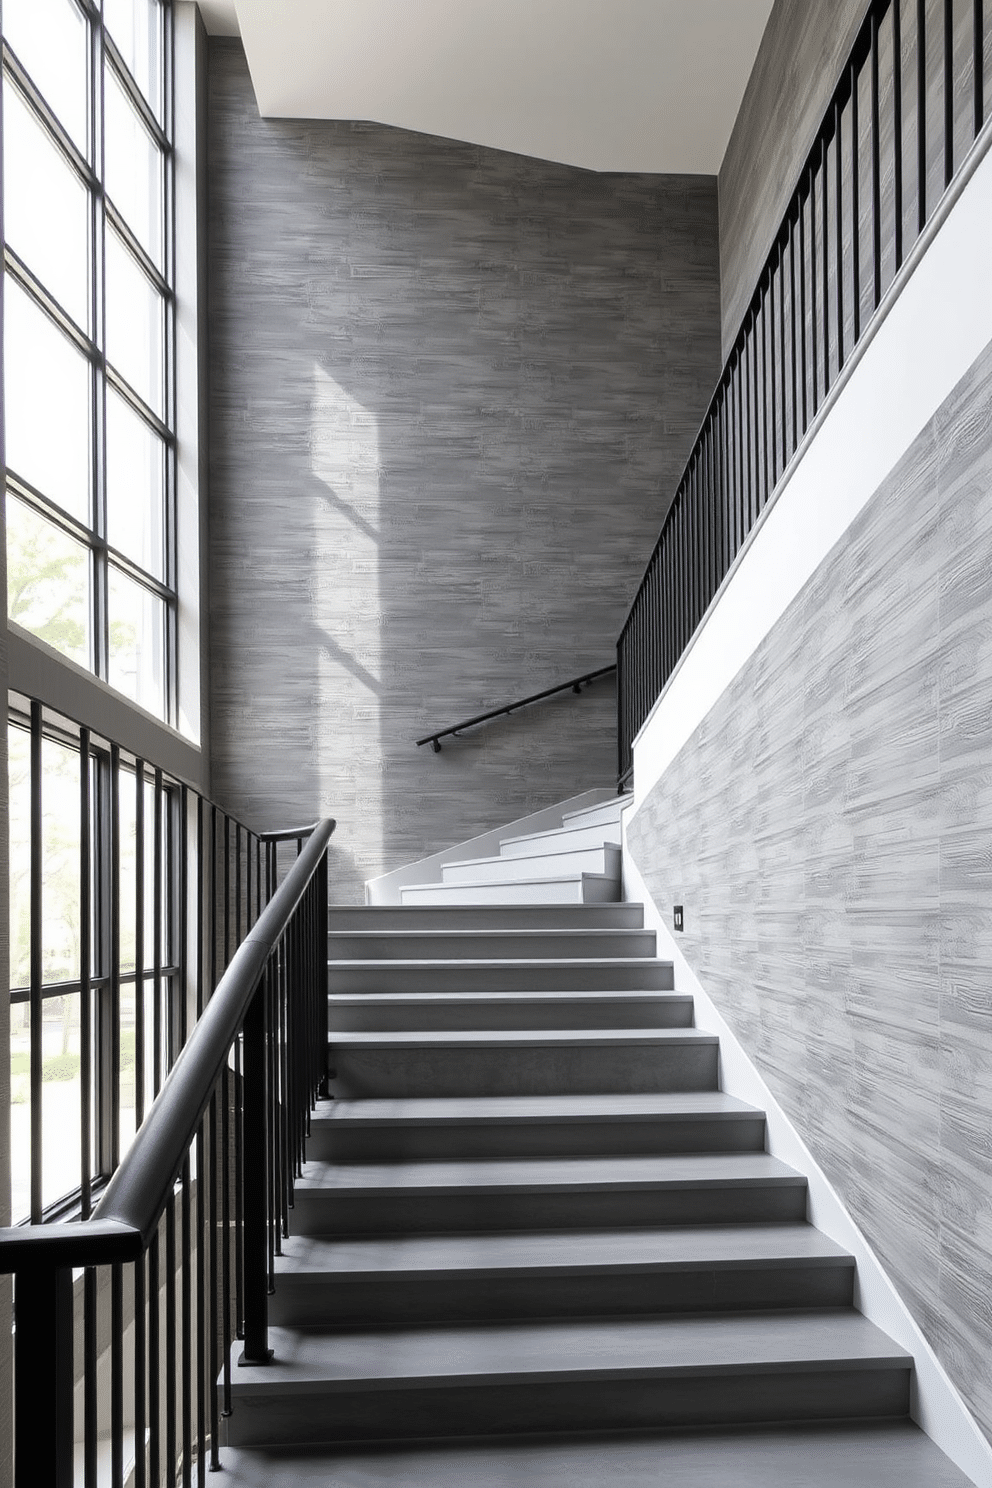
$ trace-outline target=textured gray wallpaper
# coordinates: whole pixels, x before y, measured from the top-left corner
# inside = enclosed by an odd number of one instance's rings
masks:
[[[685,954],[861,1225],[955,1383],[992,1437],[992,367],[991,347],[959,386],[686,745],[632,822],[630,848],[660,908],[685,904]]]
[[[615,639],[717,377],[720,350],[716,178],[600,175],[369,124],[261,121],[239,43],[210,43],[211,616],[212,780],[214,795],[258,827],[330,812],[338,818],[336,893],[355,898],[363,879],[615,776],[613,685],[599,684],[446,745],[440,757],[412,744],[420,734],[614,660]]]

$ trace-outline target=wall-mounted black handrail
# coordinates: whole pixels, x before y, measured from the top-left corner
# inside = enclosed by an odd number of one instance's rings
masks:
[[[417,747],[430,743],[435,754],[441,752],[440,738],[457,736],[464,730],[495,718],[511,714],[529,705],[568,690],[578,694],[582,686],[617,670],[616,663],[586,673],[516,701],[465,720],[459,723],[416,740]]]
[[[986,123],[990,90],[984,3],[935,6],[903,0],[872,0],[828,104],[757,282],[618,641],[618,775],[621,785],[631,777],[634,739],[669,680],[728,572],[851,359],[852,354]]]
[[[202,1463],[209,1443],[212,1468],[218,1466],[218,1390],[229,1391],[229,1359],[216,1360],[218,1336],[229,1345],[233,1298],[229,1275],[236,1240],[238,1260],[236,1326],[244,1340],[244,1358],[257,1363],[267,1358],[267,1307],[273,1243],[277,1251],[285,1220],[285,1186],[298,1172],[310,1106],[326,1070],[327,1032],[326,967],[327,844],[336,824],[330,818],[308,827],[269,834],[272,852],[278,839],[309,838],[233,955],[89,1220],[0,1228],[0,1272],[15,1274],[15,1399],[17,1488],[69,1488],[73,1483],[73,1267],[112,1266],[119,1300],[121,1264],[135,1262],[135,1320],[158,1334],[158,1289],[176,1306],[176,1230],[181,1227],[188,1248],[190,1208],[197,1206],[200,1265],[209,1251],[210,1275],[200,1269],[196,1288],[210,1287],[210,1364],[220,1363],[224,1386],[214,1368],[199,1408],[196,1450]],[[149,1405],[158,1423],[163,1407],[175,1424],[177,1382],[149,1351]],[[239,1214],[228,1214],[230,1186],[222,1165],[227,1163],[237,1127],[238,1165],[253,1181],[239,1186]],[[38,1399],[45,1399],[48,1427],[40,1440],[33,1417]],[[229,1121],[229,1080],[232,1051],[239,1090]],[[167,1261],[164,1281],[159,1268],[159,1234],[165,1226]],[[115,1434],[115,1482],[123,1470],[121,1430]],[[188,1178],[195,1143],[198,1192],[192,1197]],[[177,1219],[176,1183],[182,1174],[183,1221]],[[184,1296],[189,1302],[191,1254],[185,1254]],[[153,1431],[150,1476],[156,1482],[157,1428]],[[120,1300],[111,1345],[119,1351]],[[224,1218],[218,1214],[218,1187],[224,1188]],[[191,1482],[189,1456],[183,1462],[183,1481]],[[144,1462],[135,1481],[146,1482]],[[190,1368],[187,1338],[183,1362]]]

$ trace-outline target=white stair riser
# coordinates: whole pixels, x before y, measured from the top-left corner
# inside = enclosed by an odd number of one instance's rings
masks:
[[[372,932],[401,931],[408,929],[467,931],[472,930],[489,931],[546,929],[556,931],[573,930],[577,928],[612,929],[643,929],[643,911],[641,905],[616,903],[599,906],[574,905],[476,906],[445,905],[433,906],[331,907],[328,917],[329,936],[339,932]]]
[[[620,879],[621,866],[619,849],[602,847],[531,856],[526,859],[496,858],[466,862],[445,864],[442,869],[442,882],[447,883],[507,882],[516,879],[553,878],[585,872],[610,875]]]
[[[536,905],[563,906],[615,904],[620,898],[620,880],[617,876],[589,875],[565,875],[540,881],[496,883],[458,883],[417,886],[401,890],[402,903],[406,906],[463,906],[474,905],[529,906]]]
[[[611,826],[619,823],[623,803],[629,799],[614,796],[610,801],[564,814],[562,819],[563,829],[567,830],[579,826]]]
[[[620,847],[620,826],[584,826],[544,833],[522,838],[500,840],[500,857],[525,858],[533,854],[557,851],[572,851],[600,847],[608,843]]]

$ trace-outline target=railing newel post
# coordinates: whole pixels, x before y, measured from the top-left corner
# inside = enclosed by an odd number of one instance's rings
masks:
[[[74,1488],[74,1436],[73,1413],[74,1374],[73,1343],[73,1281],[71,1268],[42,1265],[18,1269],[15,1280],[15,1488]],[[38,1430],[39,1402],[43,1402],[45,1429]]]

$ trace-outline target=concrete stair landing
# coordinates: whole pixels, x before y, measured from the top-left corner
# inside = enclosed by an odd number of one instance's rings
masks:
[[[694,1028],[691,999],[678,992],[637,907],[620,902],[617,804],[609,801],[567,816],[559,830],[506,839],[495,858],[445,865],[442,882],[405,891],[400,906],[330,910],[328,1100],[319,1104],[270,1303],[270,1365],[232,1368],[233,1402],[223,1463],[231,1488],[385,1485],[433,1488],[544,1484],[591,1488],[610,1483],[749,1488],[964,1488],[967,1480],[909,1420],[912,1358],[854,1309],[854,1260],[807,1222],[806,1179],[764,1151],[764,1114],[718,1089],[718,1040]]]

